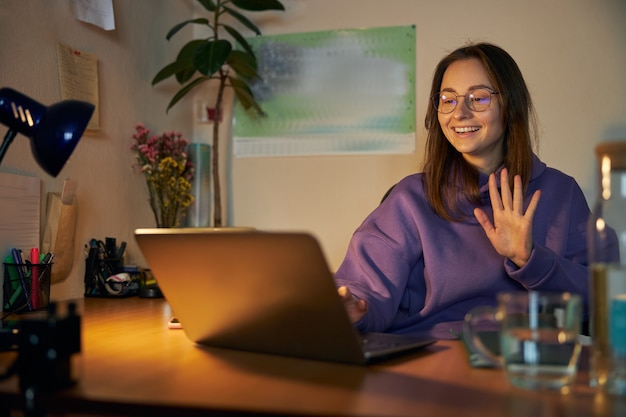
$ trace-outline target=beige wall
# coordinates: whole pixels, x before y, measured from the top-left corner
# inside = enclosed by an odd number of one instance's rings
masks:
[[[519,1],[487,0],[464,1],[366,0],[283,0],[288,12],[281,15],[263,15],[256,20],[265,34],[274,34],[350,28],[416,24],[417,30],[417,125],[415,154],[388,156],[352,156],[234,159],[232,165],[233,202],[230,223],[268,229],[294,229],[311,231],[320,238],[332,267],[337,268],[353,230],[376,205],[387,188],[402,177],[419,169],[425,135],[422,127],[432,71],[443,54],[469,40],[485,40],[504,46],[517,60],[533,93],[541,125],[540,158],[575,177],[590,200],[595,193],[595,164],[592,147],[600,141],[626,138],[626,2],[622,0],[537,0]],[[99,55],[102,132],[82,140],[71,160],[57,179],[47,178],[30,158],[27,140],[18,137],[7,154],[0,171],[38,176],[44,180],[44,192],[58,191],[64,177],[77,178],[80,213],[78,223],[75,266],[67,282],[53,286],[52,296],[59,299],[81,296],[83,268],[82,245],[92,237],[114,236],[128,242],[129,262],[144,263],[132,239],[133,228],[153,225],[142,178],[131,173],[132,155],[128,150],[134,124],[142,120],[156,131],[177,129],[194,141],[209,141],[208,127],[194,122],[192,98],[178,105],[167,116],[163,109],[176,86],[170,84],[153,88],[149,81],[158,69],[172,59],[182,38],[169,45],[163,36],[172,25],[192,15],[194,8],[193,1],[169,0],[114,0],[117,29],[111,33],[75,20],[70,13],[68,0],[0,0],[0,84],[16,88],[47,104],[59,99],[55,49],[57,40]]]
[[[34,163],[27,138],[18,135],[9,149],[0,167],[0,171],[40,177],[44,183],[42,194],[60,191],[64,179],[69,177],[77,180],[78,216],[74,265],[71,275],[65,282],[52,286],[51,293],[52,298],[63,299],[82,296],[84,267],[83,245],[93,238],[103,239],[108,236],[127,241],[130,260],[139,259],[132,235],[134,228],[143,225],[152,226],[152,216],[148,205],[143,177],[130,171],[134,156],[129,149],[135,124],[143,121],[156,132],[164,130],[179,130],[191,134],[191,105],[186,103],[165,115],[165,108],[174,89],[154,88],[149,84],[157,70],[172,58],[172,49],[165,40],[165,34],[176,23],[185,19],[192,13],[192,0],[131,0],[114,1],[116,30],[108,32],[89,24],[76,20],[71,13],[69,0],[0,0],[0,85],[13,87],[46,105],[61,100],[56,55],[57,41],[97,55],[99,60],[100,123],[102,128],[97,134],[83,137],[69,161],[56,179],[48,176]],[[6,129],[2,125],[0,134],[4,135]]]
[[[263,34],[273,34],[349,28],[416,24],[417,34],[417,112],[416,155],[236,159],[233,166],[234,208],[235,223],[267,228],[297,228],[310,230],[321,238],[332,266],[337,266],[341,260],[352,231],[375,206],[390,185],[407,174],[414,172],[421,163],[425,138],[424,120],[433,69],[443,55],[469,40],[493,42],[507,49],[520,65],[532,92],[539,117],[541,133],[539,155],[545,162],[575,177],[591,201],[595,187],[594,144],[603,140],[626,139],[626,0],[539,0],[517,1],[509,0],[439,1],[391,0],[293,0],[286,2],[290,7],[284,20],[266,25]]]

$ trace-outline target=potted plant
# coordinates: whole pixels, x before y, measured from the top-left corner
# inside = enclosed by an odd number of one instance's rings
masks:
[[[167,65],[159,71],[152,81],[152,86],[172,76],[182,87],[173,97],[169,103],[167,111],[192,90],[205,82],[212,80],[217,81],[217,93],[214,107],[215,113],[212,136],[212,158],[211,167],[213,182],[213,227],[222,227],[221,183],[219,172],[219,138],[220,120],[224,104],[224,92],[226,88],[232,88],[240,104],[254,115],[263,116],[264,112],[258,104],[249,84],[258,77],[256,55],[242,34],[234,27],[221,21],[223,17],[229,17],[258,36],[261,32],[256,25],[245,16],[240,11],[255,12],[285,9],[279,0],[197,0],[208,13],[207,17],[201,17],[184,21],[173,27],[165,36],[168,41],[184,27],[190,24],[205,26],[209,34],[205,39],[195,39],[185,44],[178,53],[175,61]],[[229,35],[231,40],[224,35]]]

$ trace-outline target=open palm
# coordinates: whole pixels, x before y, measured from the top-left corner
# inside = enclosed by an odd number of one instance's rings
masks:
[[[524,213],[523,206],[523,194],[521,178],[518,174],[514,178],[514,186],[512,195],[508,177],[508,171],[505,167],[501,172],[501,192],[498,191],[496,177],[493,172],[489,178],[489,190],[493,213],[493,223],[482,209],[478,208],[474,209],[474,215],[483,228],[492,245],[499,254],[508,258],[520,268],[527,262],[533,248],[532,233],[532,222],[540,197],[539,189],[534,193],[528,207]]]

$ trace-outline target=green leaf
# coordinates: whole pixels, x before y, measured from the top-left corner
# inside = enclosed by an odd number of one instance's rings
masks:
[[[258,35],[261,35],[261,33],[257,26],[253,23],[246,17],[240,13],[233,9],[228,7],[224,6],[224,10],[230,15],[233,17],[249,29]]]
[[[179,90],[174,96],[167,107],[167,112],[171,108],[190,91],[197,86],[206,81],[210,79],[209,77],[199,77]]]
[[[248,85],[243,81],[233,77],[229,76],[229,80],[238,100],[246,111],[253,109],[256,116],[264,117],[266,114],[255,99]]]
[[[209,23],[208,19],[206,18],[196,18],[198,19],[193,19],[185,21],[180,23],[175,26],[167,33],[166,38],[169,41],[173,36],[174,35],[184,27],[189,24],[193,23],[194,24],[199,24],[208,25]]]
[[[239,89],[243,90],[251,96],[252,96],[252,93],[250,88],[248,84],[244,81],[232,76],[228,76],[228,79],[232,88],[236,90]]]
[[[222,25],[222,26],[238,43],[240,45],[250,54],[253,56],[255,55],[253,50],[245,38],[235,29],[230,26],[226,25]]]
[[[167,65],[159,71],[152,81],[152,86],[168,78],[173,75],[176,75],[177,80],[181,85],[192,77],[196,70],[193,64],[193,57],[196,49],[206,42],[203,40],[192,40],[183,46],[179,52],[176,61]]]
[[[214,12],[216,10],[216,6],[214,2],[211,0],[198,0],[198,1],[204,8],[210,12]]]
[[[232,50],[232,46],[230,42],[226,40],[211,40],[202,42],[204,43],[196,49],[193,56],[193,65],[202,75],[210,76],[219,70],[225,63]]]
[[[277,0],[232,0],[232,4],[241,9],[249,11],[279,10],[285,10],[284,6]]]
[[[193,59],[195,55],[197,50],[203,46],[207,40],[197,39],[189,42],[183,46],[179,52],[176,60],[183,65],[193,66]]]
[[[177,82],[181,85],[190,80],[195,73],[196,72],[195,68],[191,67],[192,68],[187,68],[177,72],[176,74],[176,78]]]
[[[229,56],[227,60],[227,64],[241,77],[247,79],[252,79],[258,77],[257,68],[257,63],[255,58],[246,52],[235,50],[233,50]]]
[[[158,83],[168,78],[176,73],[181,70],[180,66],[178,62],[174,62],[169,64],[160,70],[155,76],[152,81],[153,86]]]
[[[182,47],[177,57],[178,69],[176,72],[176,78],[179,83],[183,84],[189,80],[194,74],[196,70],[193,59],[196,53],[197,49],[204,45],[206,41],[198,39],[189,42]]]

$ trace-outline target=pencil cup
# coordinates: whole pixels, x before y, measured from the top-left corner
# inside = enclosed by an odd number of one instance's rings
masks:
[[[50,292],[50,281],[52,264],[18,264],[4,263],[3,306],[3,311],[9,312],[30,311],[46,308],[49,304]]]

